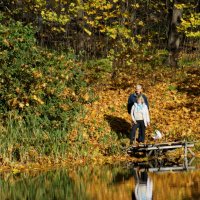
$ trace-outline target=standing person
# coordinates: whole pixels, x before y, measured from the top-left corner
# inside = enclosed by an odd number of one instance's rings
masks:
[[[131,114],[131,109],[133,105],[133,104],[137,102],[137,97],[138,95],[142,95],[143,98],[146,105],[147,105],[147,106],[149,110],[149,105],[147,97],[143,94],[143,90],[142,86],[138,84],[139,85],[136,85],[135,89],[135,93],[131,94],[128,99],[127,109],[129,114]],[[139,129],[139,140],[138,138],[139,142],[141,140],[141,136],[142,132],[140,128]]]
[[[136,101],[138,95],[142,95],[142,96],[144,100],[144,101],[148,108],[149,110],[149,105],[147,97],[143,94],[143,89],[141,85],[136,85],[135,92],[136,93],[131,94],[128,99],[127,109],[129,114],[131,113],[131,109],[133,104],[137,102]]]
[[[135,139],[135,134],[138,127],[140,131],[138,142],[144,142],[145,138],[145,130],[148,125],[150,125],[150,121],[149,112],[147,105],[145,103],[144,99],[142,95],[138,95],[137,98],[137,103],[134,103],[131,109],[131,116],[133,123],[130,135],[130,144],[133,144],[133,140]]]

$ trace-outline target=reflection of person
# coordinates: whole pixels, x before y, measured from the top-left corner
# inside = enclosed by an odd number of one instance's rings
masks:
[[[147,171],[141,171],[141,173],[139,170],[135,171],[134,172],[134,176],[136,183],[135,189],[132,195],[132,199],[135,200],[152,200],[153,192],[153,184],[152,180],[148,176]]]
[[[150,124],[150,120],[148,108],[146,104],[145,105],[144,100],[142,96],[143,95],[138,95],[137,98],[137,103],[134,103],[134,104],[131,109],[131,119],[132,117],[133,124],[130,135],[130,144],[133,144],[133,141],[135,137],[135,134],[138,127],[140,131],[139,132],[138,142],[144,142],[145,138],[145,130],[148,124],[149,126]]]

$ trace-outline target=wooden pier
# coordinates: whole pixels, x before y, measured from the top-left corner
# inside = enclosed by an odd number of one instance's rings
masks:
[[[171,162],[169,158],[161,159],[156,159],[140,162],[131,162],[127,165],[131,168],[135,170],[145,170],[149,172],[164,172],[171,171],[176,172],[183,171],[194,170],[197,168],[191,164],[194,162],[195,157],[192,157],[192,159],[187,159],[189,158],[184,159],[176,160],[178,161],[172,159]]]
[[[153,144],[145,144],[133,145],[128,148],[127,153],[130,155],[134,155],[132,156],[139,154],[143,154],[148,157],[153,156],[158,156],[162,155],[168,151],[179,149],[183,149],[183,153],[185,158],[187,158],[188,154],[188,151],[192,156],[196,156],[195,155],[191,149],[193,146],[194,148],[194,143],[192,142],[182,141],[178,141],[180,142],[172,142]]]

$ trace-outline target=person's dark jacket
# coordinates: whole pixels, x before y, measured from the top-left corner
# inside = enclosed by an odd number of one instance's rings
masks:
[[[135,93],[133,94],[131,94],[128,99],[127,109],[129,114],[131,113],[131,109],[134,103],[137,103],[137,94]],[[147,106],[149,110],[149,105],[147,97],[143,94],[142,95],[142,96],[146,105],[147,105]]]

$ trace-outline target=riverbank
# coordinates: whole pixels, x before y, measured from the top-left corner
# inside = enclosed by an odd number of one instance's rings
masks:
[[[21,131],[17,137],[21,136],[22,141],[29,141],[25,147],[23,144],[17,143],[9,146],[8,152],[10,156],[2,158],[2,166],[9,169],[19,170],[25,166],[36,168],[40,168],[57,165],[67,165],[71,162],[81,164],[89,161],[102,163],[113,160],[130,159],[123,155],[122,148],[129,146],[129,139],[128,139],[131,121],[126,109],[126,104],[128,96],[134,89],[134,85],[138,83],[142,84],[145,89],[145,94],[148,96],[150,104],[151,126],[147,129],[146,136],[146,142],[153,142],[152,137],[154,130],[158,129],[163,133],[163,137],[159,142],[186,140],[197,142],[195,145],[195,152],[198,157],[199,155],[200,144],[198,143],[200,137],[198,124],[200,124],[199,108],[200,96],[198,95],[199,79],[199,69],[192,66],[174,71],[168,68],[144,70],[139,70],[136,68],[129,69],[133,71],[119,73],[119,77],[114,81],[106,82],[103,86],[99,85],[93,87],[96,99],[95,101],[83,104],[84,115],[80,115],[75,121],[71,130],[65,137],[65,141],[60,141],[53,136],[51,136],[51,132],[45,132],[37,134],[42,141],[42,151],[38,149],[40,143],[33,145],[30,144],[37,138],[32,138],[32,133],[23,127],[24,135],[20,135]],[[57,156],[53,150],[52,138],[56,141],[56,145],[62,145],[63,142],[66,144],[66,148],[61,151],[57,150]],[[4,136],[4,141],[9,143]],[[3,134],[10,134],[8,131]],[[23,151],[26,146],[27,151]]]
[[[91,159],[75,159],[73,160],[69,159],[56,161],[52,161],[52,163],[49,158],[48,161],[40,159],[41,162],[27,163],[13,162],[6,165],[1,165],[0,168],[0,173],[16,174],[23,173],[34,174],[39,174],[39,173],[48,171],[64,169],[68,169],[68,170],[77,168],[78,167],[91,166],[89,167],[95,166],[93,167],[98,166],[98,167],[108,165],[117,165],[115,164],[125,165],[137,163],[143,163],[147,165],[148,163],[155,162],[156,159],[158,163],[159,162],[174,163],[178,165],[182,163],[184,163],[184,158],[183,154],[182,157],[180,151],[176,152],[170,153],[170,158],[166,156],[161,156],[158,158],[154,158],[152,157],[148,159],[143,157],[139,158],[133,157],[128,156],[130,155],[116,156],[109,156]],[[200,160],[200,154],[198,153],[196,154],[195,155],[195,160]],[[197,162],[198,164],[198,169],[199,167],[199,162]],[[191,159],[189,155],[188,159]]]
[[[200,154],[200,143],[199,126],[200,122],[199,109],[200,96],[198,95],[199,79],[199,68],[185,66],[184,68],[175,71],[168,68],[150,69],[148,70],[133,68],[126,72],[121,72],[115,81],[110,80],[102,85],[93,85],[93,89],[96,97],[95,101],[82,104],[84,112],[74,122],[72,128],[69,132],[58,139],[49,132],[38,132],[33,138],[29,129],[22,127],[23,131],[18,132],[15,138],[24,142],[22,143],[9,143],[10,140],[6,140],[5,136],[11,132],[5,132],[10,129],[4,129],[4,134],[4,142],[7,142],[9,148],[1,157],[2,166],[1,171],[9,170],[15,172],[33,169],[46,169],[56,166],[60,166],[74,164],[82,164],[92,162],[99,163],[114,162],[122,160],[136,160],[136,158],[131,158],[128,156],[124,156],[122,149],[129,146],[129,141],[128,137],[131,123],[129,114],[127,113],[126,106],[127,99],[130,93],[133,92],[135,84],[139,83],[143,85],[145,89],[145,94],[148,96],[150,104],[151,126],[147,129],[146,136],[146,142],[154,142],[152,139],[153,132],[158,129],[163,133],[163,137],[159,142],[186,140],[196,142],[194,151],[198,158]],[[34,141],[39,141],[39,137],[43,142],[33,144]],[[64,142],[65,148],[60,148]],[[13,129],[12,134],[16,134]],[[15,122],[16,126],[20,124]],[[65,137],[65,141],[61,140]],[[57,142],[53,145],[53,141]],[[26,145],[23,145],[26,140]]]
[[[200,126],[199,106],[200,98],[199,90],[200,84],[200,78],[199,59],[190,58],[188,54],[182,54],[180,61],[182,68],[176,69],[161,65],[159,54],[148,59],[138,59],[126,66],[118,66],[113,76],[113,60],[109,57],[83,61],[72,51],[60,52],[42,48],[36,45],[34,28],[29,25],[25,26],[21,22],[16,22],[11,19],[4,19],[3,15],[4,24],[0,27],[2,32],[0,43],[2,47],[1,52],[2,72],[1,81],[2,85],[0,111],[1,116],[0,125],[0,159],[2,171],[8,169],[12,170],[29,167],[40,166],[40,168],[62,164],[94,162],[98,163],[110,161],[129,159],[122,150],[129,146],[129,133],[131,125],[131,120],[126,108],[128,96],[134,92],[134,86],[141,83],[144,88],[144,93],[148,96],[150,105],[151,125],[146,132],[146,142],[153,142],[152,136],[156,128],[163,133],[163,137],[159,142],[186,140],[196,142],[195,151],[199,156],[200,148]]]

